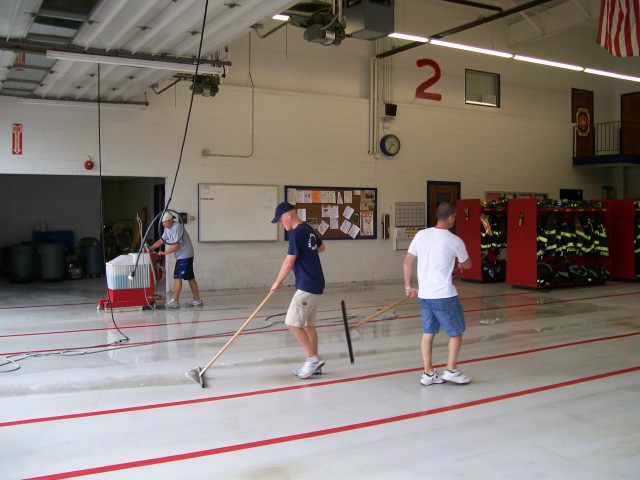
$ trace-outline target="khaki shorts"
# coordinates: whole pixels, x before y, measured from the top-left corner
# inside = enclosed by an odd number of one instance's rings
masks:
[[[301,290],[297,290],[293,297],[287,312],[285,320],[285,324],[291,326],[301,328],[311,326],[315,326],[318,299],[318,295],[309,293]]]

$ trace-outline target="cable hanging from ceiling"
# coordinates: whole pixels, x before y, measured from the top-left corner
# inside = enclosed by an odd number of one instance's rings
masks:
[[[137,272],[139,263],[144,251],[149,251],[147,247],[147,239],[154,224],[168,212],[176,214],[182,229],[178,239],[174,242],[164,241],[168,245],[173,245],[181,242],[185,227],[180,216],[173,210],[169,209],[177,181],[183,158],[193,105],[194,97],[197,92],[197,82],[200,80],[198,76],[208,9],[209,1],[206,0],[202,21],[202,27],[200,31],[200,36],[195,69],[192,81],[190,99],[177,165],[169,195],[163,210],[153,218],[144,234],[140,240],[140,247],[132,270],[129,277],[130,280],[134,278]],[[162,235],[161,228],[161,222],[158,222],[158,232],[160,237]]]

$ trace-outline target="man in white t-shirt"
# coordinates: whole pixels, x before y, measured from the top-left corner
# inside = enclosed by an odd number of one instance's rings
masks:
[[[452,276],[456,261],[460,270],[468,269],[472,266],[463,241],[450,231],[455,222],[456,208],[448,202],[442,202],[437,207],[436,212],[437,222],[436,226],[419,231],[412,241],[403,262],[403,269],[406,295],[410,298],[418,297],[421,306],[423,334],[421,341],[421,351],[423,359],[424,371],[420,380],[422,385],[440,384],[446,381],[459,384],[470,383],[470,378],[457,370],[457,360],[462,341],[462,335],[465,329],[464,314],[452,281]],[[449,336],[447,367],[441,376],[434,369],[432,363],[432,346],[434,337],[439,331],[441,326]],[[412,287],[411,283],[414,261],[417,257],[417,266],[418,288]]]

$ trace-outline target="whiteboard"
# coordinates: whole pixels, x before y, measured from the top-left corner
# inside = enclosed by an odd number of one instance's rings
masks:
[[[278,239],[278,225],[271,223],[278,201],[277,186],[263,185],[199,184],[198,219],[199,223],[198,238],[199,242],[252,241],[274,241]]]

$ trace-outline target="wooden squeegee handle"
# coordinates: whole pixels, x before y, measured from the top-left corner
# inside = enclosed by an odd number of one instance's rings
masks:
[[[264,299],[261,303],[254,311],[250,316],[220,350],[211,360],[201,371],[200,375],[204,374],[204,373],[218,358],[230,345],[244,329],[251,321],[267,302],[272,295],[276,291],[270,291],[268,295]]]
[[[352,328],[356,328],[379,316],[380,315],[397,306],[409,298],[405,296],[381,310],[378,311],[366,318],[355,324]]]

